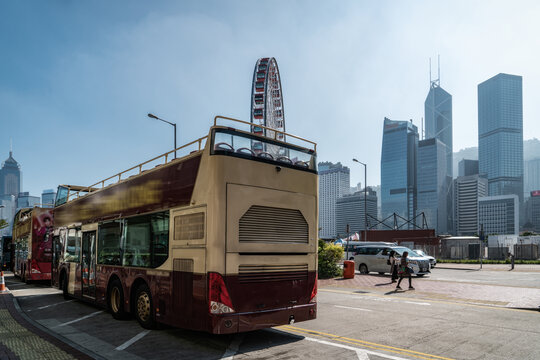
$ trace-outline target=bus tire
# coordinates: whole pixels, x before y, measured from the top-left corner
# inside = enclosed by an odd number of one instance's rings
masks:
[[[69,298],[70,300],[70,296],[68,292],[68,284],[67,277],[65,273],[64,272],[61,278],[61,284],[60,284],[63,294],[64,299],[68,300]]]
[[[135,297],[135,316],[137,320],[143,328],[150,329],[154,329],[156,326],[154,318],[153,303],[151,293],[149,288],[147,284],[143,282],[137,289]]]
[[[126,319],[127,315],[124,309],[124,295],[123,288],[121,283],[118,279],[114,279],[111,283],[109,287],[108,296],[108,307],[114,319],[119,320]]]

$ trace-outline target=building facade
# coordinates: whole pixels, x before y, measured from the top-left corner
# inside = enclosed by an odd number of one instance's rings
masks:
[[[367,192],[367,196],[364,202],[364,191],[358,191],[352,194],[341,197],[336,200],[336,222],[337,232],[339,236],[343,235],[347,235],[345,231],[348,224],[351,233],[359,232],[366,229],[365,222],[366,216],[364,211],[364,207],[367,206],[367,212],[368,216],[367,221],[368,227],[374,223],[373,218],[377,218],[377,194],[368,187]]]
[[[41,199],[41,206],[44,207],[50,208],[54,207],[55,198],[56,196],[56,192],[52,189],[47,189],[42,192]]]
[[[483,227],[484,234],[489,235],[519,234],[519,197],[516,195],[501,195],[495,196],[480,197],[478,201],[478,207],[479,227]]]
[[[479,173],[479,169],[478,160],[462,159],[458,164],[458,175],[459,177],[466,176],[478,175]]]
[[[540,190],[530,192],[531,220],[532,226],[535,232],[540,233]]]
[[[385,118],[384,120],[382,150],[381,159],[381,215],[383,219],[395,213],[406,219],[412,220],[416,216],[417,200],[416,196],[417,182],[416,176],[417,156],[417,152],[419,137],[417,127],[410,121],[396,121]]]
[[[13,157],[12,151],[10,151],[8,159],[4,161],[0,170],[0,196],[5,195],[11,195],[17,197],[21,189],[21,175],[20,166],[17,162]]]
[[[18,197],[17,200],[17,207],[18,209],[30,207],[33,207],[40,204],[40,197],[35,196],[31,196],[30,197],[29,192],[21,192]]]
[[[487,179],[478,175],[471,175],[467,176],[460,176],[454,180],[454,229],[456,236],[471,236],[479,233],[478,208],[478,202],[480,198],[488,196],[488,183]]]
[[[448,234],[451,228],[450,224],[452,219],[449,192],[451,188],[448,183],[449,179],[447,176],[447,158],[446,147],[441,141],[436,138],[425,139],[418,142],[417,186],[417,214],[424,213],[429,228],[434,228],[437,234]]]
[[[531,192],[540,189],[540,158],[536,158],[525,162],[524,171],[524,189],[525,193],[523,194],[527,197],[530,197]]]
[[[489,186],[488,192],[490,196],[506,195],[515,194],[523,201],[523,117],[522,94],[522,76],[499,74],[478,85],[478,115],[479,173],[487,175]]]
[[[318,164],[319,176],[319,237],[325,239],[331,239],[336,237],[338,233],[343,233],[346,229],[336,229],[336,200],[345,195],[349,194],[350,188],[350,171],[348,167],[344,167],[341,163],[334,164],[330,162],[322,162]]]

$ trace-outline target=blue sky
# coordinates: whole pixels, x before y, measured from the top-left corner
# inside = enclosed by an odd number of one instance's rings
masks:
[[[477,144],[477,84],[501,72],[522,75],[524,96],[524,139],[540,138],[540,51],[537,46],[539,3],[532,1],[509,2],[504,1],[174,1],[0,1],[0,162],[7,158],[11,138],[15,158],[23,168],[23,190],[36,195],[61,183],[88,185],[172,149],[173,139],[171,126],[145,117],[148,111],[178,124],[178,143],[184,143],[205,135],[216,114],[249,120],[252,72],[257,58],[271,56],[277,58],[282,80],[287,131],[318,142],[319,161],[340,161],[351,168],[351,185],[363,180],[363,168],[352,162],[353,156],[368,164],[368,184],[379,184],[383,118],[413,121],[419,128],[429,87],[429,59],[441,54],[441,86],[453,95],[454,151]]]

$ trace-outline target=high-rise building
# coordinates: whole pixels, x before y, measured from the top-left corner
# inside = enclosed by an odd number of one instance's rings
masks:
[[[41,200],[42,207],[52,208],[54,205],[56,194],[56,192],[52,189],[47,189],[42,191]]]
[[[489,235],[493,234],[497,235],[512,234],[519,234],[519,197],[516,195],[501,195],[499,196],[494,196],[480,197],[478,201],[478,215],[479,227],[483,227],[484,234]]]
[[[17,207],[18,209],[23,208],[32,207],[36,205],[40,204],[40,197],[34,196],[29,195],[29,192],[22,192],[18,194],[17,203]]]
[[[534,190],[536,191],[531,191],[530,195],[531,213],[531,220],[532,226],[536,232],[540,232],[540,190]]]
[[[367,196],[364,202],[364,191],[358,191],[353,194],[343,196],[336,200],[336,225],[338,235],[346,235],[345,232],[348,224],[351,233],[358,232],[365,230],[365,217],[364,206],[367,205],[367,215],[372,216],[367,219],[369,225],[374,223],[373,218],[377,218],[377,194],[368,187],[367,190]]]
[[[324,239],[336,238],[337,233],[345,232],[345,229],[336,229],[336,200],[344,195],[349,194],[350,188],[350,171],[348,167],[344,167],[341,163],[334,164],[330,162],[323,162],[318,164],[319,176],[319,236]]]
[[[488,183],[487,179],[478,175],[471,175],[467,176],[460,176],[454,180],[454,212],[455,210],[454,219],[454,231],[457,236],[471,236],[479,233],[478,212],[478,199],[487,196]]]
[[[458,168],[458,176],[463,177],[461,176],[465,176],[478,175],[479,174],[478,161],[479,160],[461,159],[463,160],[459,161]]]
[[[436,138],[427,139],[419,141],[418,146],[417,183],[417,214],[424,213],[428,227],[435,229],[437,234],[446,234],[450,233],[451,226],[450,224],[452,217],[450,213],[452,207],[448,203],[449,201],[448,192],[450,188],[447,173],[447,160],[446,147],[441,141]]]
[[[17,197],[21,189],[21,175],[20,166],[16,160],[13,157],[12,151],[10,151],[8,159],[5,160],[0,171],[0,196],[5,195],[12,195]]]
[[[404,218],[411,220],[416,216],[416,197],[417,179],[416,181],[417,152],[419,137],[417,127],[408,121],[396,121],[385,118],[384,120],[381,162],[381,215],[383,219],[392,214],[396,213]],[[410,229],[414,226],[409,225]]]
[[[529,197],[532,191],[540,189],[540,158],[535,158],[525,162],[524,171],[524,193],[526,197]]]
[[[493,196],[514,194],[523,200],[523,117],[522,94],[522,77],[500,73],[478,85],[478,103],[479,173],[487,175],[489,186],[489,195]]]
[[[452,96],[441,87],[439,79],[430,82],[430,90],[425,101],[425,139],[436,138],[443,144],[446,157],[446,175],[453,179],[453,156],[452,133]]]

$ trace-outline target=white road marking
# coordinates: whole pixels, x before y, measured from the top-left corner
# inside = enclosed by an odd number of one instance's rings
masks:
[[[420,305],[429,306],[432,304],[428,303],[422,302],[404,301],[404,302],[406,303]]]
[[[221,359],[226,360],[233,360],[234,356],[238,351],[240,345],[244,338],[245,334],[241,333],[242,334],[237,334],[231,342],[229,346],[225,352],[222,356]]]
[[[360,308],[355,307],[343,306],[338,305],[334,305],[334,307],[342,308],[347,309],[357,310],[362,311],[366,311],[371,312],[372,310]]]
[[[94,316],[104,312],[105,311],[98,311],[93,313],[92,313],[83,317],[58,325],[55,327],[60,327],[64,326],[80,321]]]
[[[340,344],[308,337],[304,337],[305,340],[311,341],[331,346],[339,347],[353,351],[356,353],[359,360],[369,360],[368,354],[375,355],[386,359],[397,360],[407,360],[404,358],[394,356],[363,349],[358,348],[351,346]]]
[[[121,345],[115,348],[115,350],[119,350],[120,351],[125,349],[148,334],[151,330],[145,330],[132,338]]]
[[[39,308],[39,310],[54,306],[67,303],[70,302],[76,301],[74,300],[67,300],[62,302],[61,302],[48,305],[40,307],[39,307],[35,310],[38,310]]]

